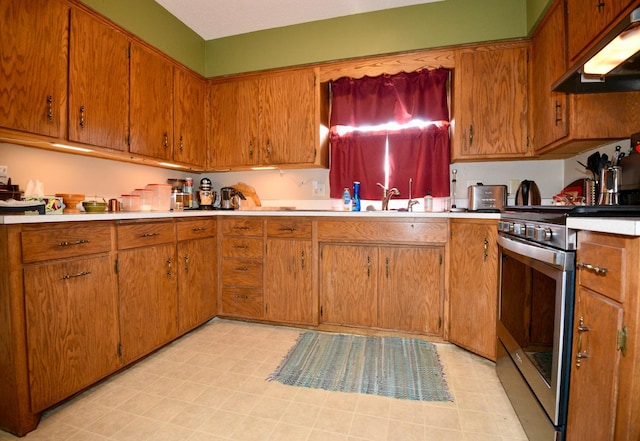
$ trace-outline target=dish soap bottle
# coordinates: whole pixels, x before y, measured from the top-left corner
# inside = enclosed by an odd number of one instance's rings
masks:
[[[353,187],[352,209],[352,211],[360,211],[361,209],[359,190],[360,190],[360,182],[354,180]]]
[[[343,193],[342,200],[343,198],[343,210],[346,211],[351,211],[351,196],[348,188],[346,187],[345,186]]]

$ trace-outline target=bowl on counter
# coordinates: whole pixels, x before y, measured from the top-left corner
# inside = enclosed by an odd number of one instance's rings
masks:
[[[65,206],[63,210],[64,214],[71,213],[79,213],[82,211],[77,208],[77,205],[85,199],[85,194],[68,194],[58,193],[54,195],[57,197],[61,197]]]
[[[83,207],[86,213],[104,213],[106,210],[108,205],[107,202],[101,201],[83,201],[82,204]]]

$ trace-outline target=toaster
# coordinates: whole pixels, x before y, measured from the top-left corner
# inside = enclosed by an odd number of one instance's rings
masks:
[[[494,212],[502,210],[507,204],[507,185],[484,185],[480,183],[479,184],[468,186],[468,211],[477,211]]]

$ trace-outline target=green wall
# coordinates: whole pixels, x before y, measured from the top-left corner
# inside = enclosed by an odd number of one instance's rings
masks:
[[[472,42],[497,40],[527,36],[527,0],[446,0],[444,1],[332,19],[262,31],[206,41],[206,76],[216,76],[293,65],[445,46]]]
[[[115,22],[119,25],[191,69],[201,74],[205,75],[205,42],[202,38],[153,0],[79,0],[83,3]]]
[[[541,16],[553,0],[449,0],[319,21],[211,40],[206,42],[153,0],[79,0],[197,72],[209,77],[311,63],[446,46],[474,42],[524,37],[530,34]]]

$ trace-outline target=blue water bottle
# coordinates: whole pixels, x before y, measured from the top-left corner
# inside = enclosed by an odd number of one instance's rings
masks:
[[[361,209],[361,204],[359,190],[360,192],[360,182],[356,181],[354,181],[353,186],[352,207],[352,211],[360,211]]]

